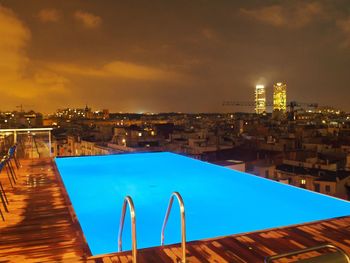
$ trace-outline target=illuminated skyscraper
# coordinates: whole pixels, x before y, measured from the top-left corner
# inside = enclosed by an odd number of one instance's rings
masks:
[[[279,82],[275,84],[274,83],[273,100],[273,109],[274,111],[278,111],[284,113],[286,112],[287,102],[286,93],[287,89],[287,85],[284,83]]]
[[[266,112],[266,93],[264,85],[256,85],[255,94],[255,113],[258,114],[262,114]]]

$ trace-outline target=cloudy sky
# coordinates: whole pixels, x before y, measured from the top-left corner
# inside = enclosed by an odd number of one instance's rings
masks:
[[[47,1],[39,0],[0,0],[0,110],[14,109],[19,105],[48,113],[62,107],[84,107],[86,103],[95,109],[108,108],[112,111],[147,112],[181,111],[188,112],[229,111],[233,109],[221,107],[223,100],[249,101],[253,99],[254,86],[258,83],[265,84],[268,89],[268,96],[272,97],[272,83],[280,81],[286,82],[288,87],[288,99],[337,106],[350,112],[350,0],[305,1],[215,0],[140,1],[92,0]]]

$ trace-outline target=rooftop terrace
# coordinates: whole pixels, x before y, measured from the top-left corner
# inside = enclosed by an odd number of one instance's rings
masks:
[[[58,173],[51,158],[21,160],[22,167],[17,170],[17,182],[13,189],[3,171],[0,178],[9,199],[9,213],[4,212],[5,221],[0,221],[0,262],[132,262],[131,252],[90,257],[90,252],[63,187]],[[188,262],[264,262],[264,257],[329,243],[333,244],[350,254],[350,216],[283,228],[274,229],[207,240],[196,241],[187,243],[187,256]],[[179,244],[150,248],[138,250],[138,262],[177,262],[181,256],[181,249]],[[305,257],[313,257],[325,252],[321,251],[313,252],[301,255]],[[293,262],[298,258],[294,257],[282,262]]]

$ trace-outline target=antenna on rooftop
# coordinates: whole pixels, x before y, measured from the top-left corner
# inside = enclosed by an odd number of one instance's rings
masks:
[[[24,112],[23,108],[25,107],[23,106],[28,107],[33,107],[33,105],[25,105],[21,104],[14,107],[19,108],[21,113]]]

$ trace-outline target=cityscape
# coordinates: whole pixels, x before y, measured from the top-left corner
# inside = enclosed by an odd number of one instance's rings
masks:
[[[28,5],[18,0],[0,0],[0,90],[2,94],[0,115],[0,262],[235,262],[240,263],[273,262],[350,262],[350,123],[349,90],[350,5],[345,1],[266,2],[252,1],[196,1],[152,2],[74,1],[70,2],[30,1]]]
[[[111,113],[108,109],[96,110],[89,107],[59,109],[54,113],[46,115],[32,111],[25,111],[20,104],[19,111],[1,112],[1,129],[34,128],[53,128],[49,149],[48,140],[39,133],[33,135],[35,152],[25,152],[27,159],[33,154],[38,157],[47,156],[76,156],[114,154],[133,152],[152,152],[167,151],[182,154],[197,159],[228,167],[299,187],[344,199],[350,200],[350,114],[329,106],[321,106],[316,103],[300,103],[295,101],[287,102],[287,84],[279,82],[273,85],[273,102],[267,101],[265,87],[259,84],[252,88],[252,102],[240,102],[224,101],[224,107],[247,106],[247,112],[215,113]],[[266,111],[269,104],[273,107],[272,112]],[[38,135],[38,143],[34,140]]]

